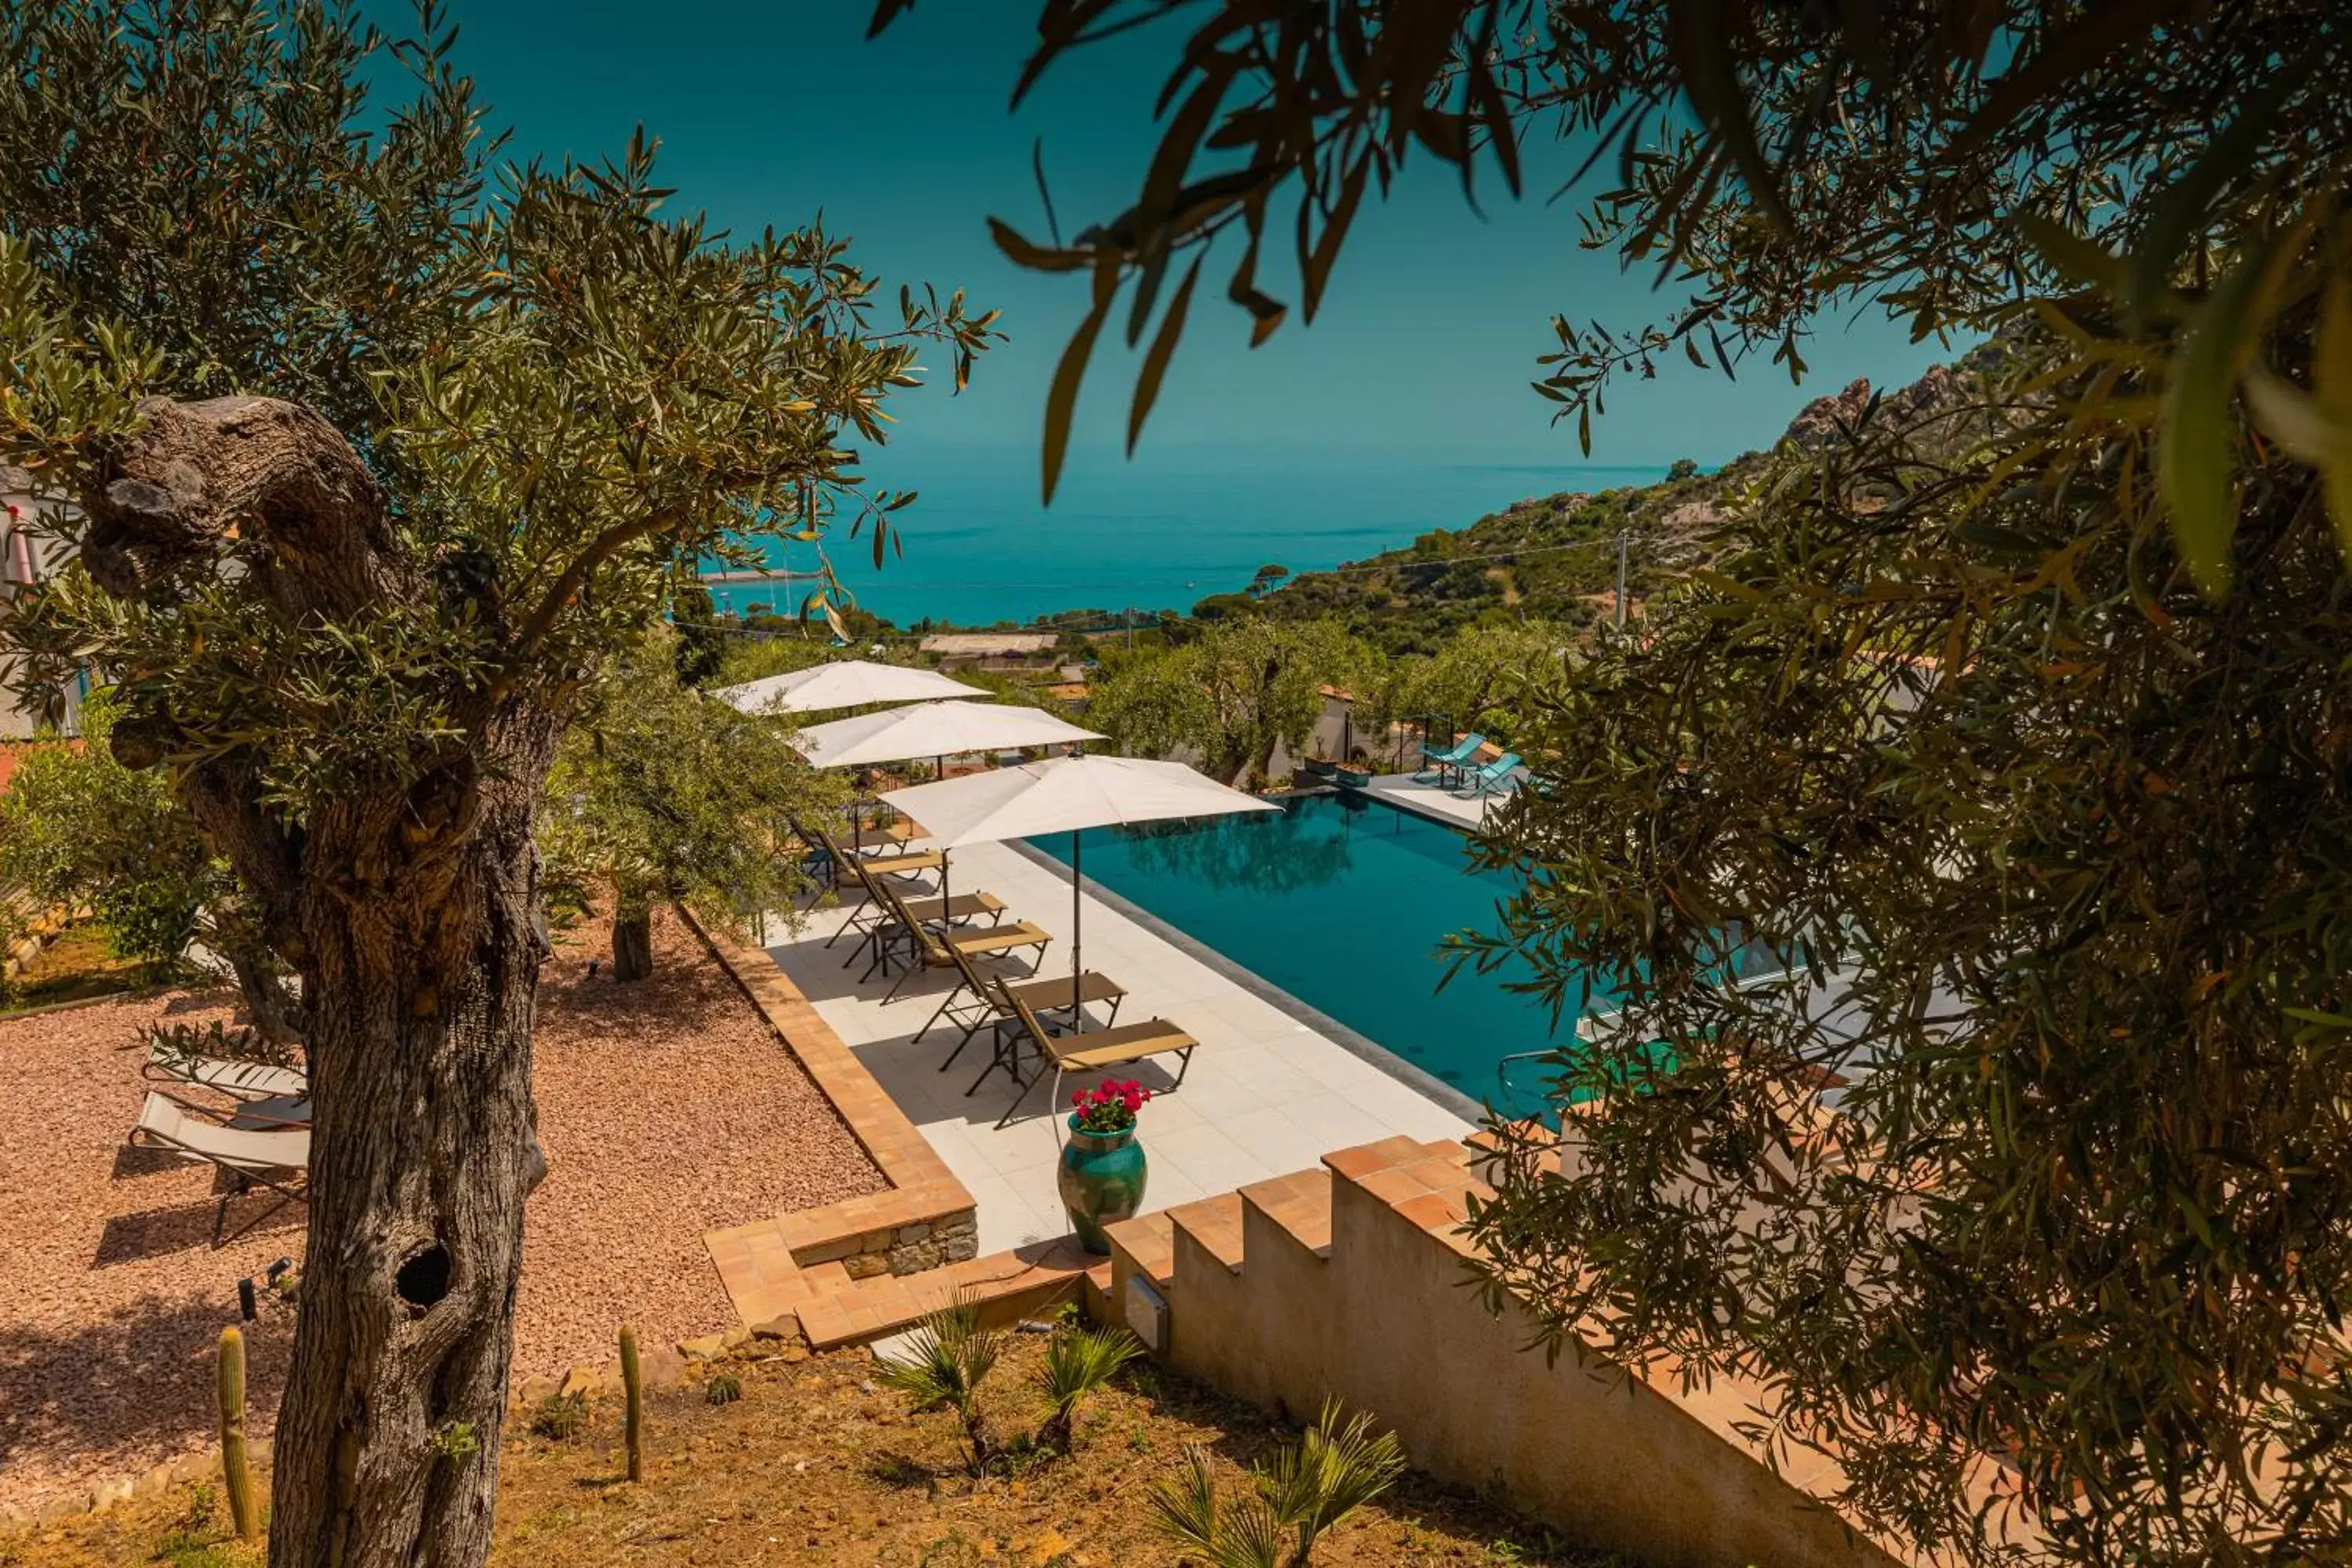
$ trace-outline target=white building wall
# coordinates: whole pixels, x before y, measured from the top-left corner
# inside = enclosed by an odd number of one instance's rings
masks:
[[[0,466],[0,604],[6,604],[31,585],[48,579],[64,567],[69,553],[52,531],[42,526],[42,518],[63,508],[64,503],[41,499],[36,492],[30,477],[21,470]],[[0,740],[24,739],[37,732],[36,713],[22,704],[13,689],[17,660],[0,656]],[[66,730],[73,731],[88,680],[77,680],[67,691]]]

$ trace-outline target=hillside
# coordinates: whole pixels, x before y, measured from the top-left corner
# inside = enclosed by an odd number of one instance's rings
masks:
[[[1682,472],[1655,484],[1529,498],[1459,530],[1437,529],[1400,548],[1327,572],[1302,573],[1258,598],[1241,592],[1213,596],[1193,606],[1194,616],[1208,619],[1252,609],[1296,619],[1331,616],[1391,653],[1429,652],[1459,626],[1500,615],[1584,625],[1612,612],[1617,533],[1627,534],[1629,600],[1635,605],[1666,577],[1705,559],[1727,503],[1772,460],[1770,454],[1750,451],[1711,473]],[[1911,426],[1950,416],[1969,401],[1982,367],[1980,350],[1955,366],[1937,366],[1912,384],[1884,395],[1880,416]],[[1862,380],[1807,405],[1789,426],[1781,443],[1809,449],[1842,439],[1876,395],[1869,381]]]

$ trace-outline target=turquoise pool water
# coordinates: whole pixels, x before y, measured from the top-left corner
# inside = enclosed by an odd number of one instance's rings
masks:
[[[1537,1062],[1497,1070],[1506,1058],[1571,1038],[1580,1009],[1569,1009],[1556,1036],[1549,1011],[1537,998],[1505,988],[1528,971],[1517,961],[1486,975],[1466,969],[1438,991],[1447,965],[1435,950],[1456,931],[1496,929],[1496,905],[1513,891],[1509,877],[1470,868],[1462,833],[1360,795],[1342,793],[1290,797],[1282,810],[1143,829],[1089,830],[1081,862],[1086,874],[1165,922],[1475,1100],[1522,1114],[1538,1108],[1546,1070]],[[1037,847],[1066,863],[1070,841],[1066,834],[1034,840]],[[1606,1011],[1611,1000],[1595,992],[1587,1009]]]

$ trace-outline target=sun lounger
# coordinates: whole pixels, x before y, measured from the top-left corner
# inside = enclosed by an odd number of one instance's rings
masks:
[[[870,900],[865,907],[852,910],[825,945],[829,949],[844,936],[856,931],[869,937],[882,919],[879,898],[874,891],[877,878],[943,868],[944,857],[935,850],[917,855],[859,856],[845,852],[835,838],[821,827],[813,831],[795,826],[805,842],[814,843],[822,863],[832,870],[835,889],[864,889]],[[959,899],[956,918],[967,919],[989,911],[984,905],[967,906]],[[853,963],[866,944],[862,942],[844,966]]]
[[[1423,763],[1422,773],[1426,773],[1433,770],[1441,785],[1444,784],[1448,773],[1465,764],[1486,742],[1484,734],[1474,732],[1464,737],[1451,747],[1438,748],[1424,741],[1422,747]]]
[[[859,979],[869,978],[877,969],[887,969],[898,948],[907,948],[908,969],[885,994],[883,1001],[892,1000],[911,978],[926,969],[952,966],[956,952],[971,957],[994,956],[1024,948],[1034,949],[1030,968],[1034,973],[1052,939],[1046,931],[1026,921],[1001,922],[969,930],[940,929],[886,884],[877,881],[871,886],[890,912],[887,921],[874,931],[875,959]],[[1003,905],[991,899],[997,910]]]
[[[979,969],[972,956],[951,945],[948,953],[960,973],[960,983],[912,1039],[918,1043],[945,1016],[962,1031],[958,1044],[940,1065],[940,1071],[948,1070],[982,1026],[1010,1018],[998,1003],[991,982],[1001,979]],[[1074,978],[1068,975],[1004,983],[1013,994],[1041,1015],[1071,1012],[1087,1005],[1108,1003],[1108,1023],[1116,1024],[1118,1009],[1127,992],[1121,984],[1098,972],[1088,971]]]
[[[846,852],[838,837],[824,827],[812,827],[792,818],[791,825],[803,845],[811,850],[811,860],[831,867],[837,887],[851,886],[853,860],[882,874],[908,875],[939,868],[943,861],[939,851],[909,851],[903,848],[904,837],[869,837],[858,853]]]
[[[240,1236],[288,1203],[305,1204],[310,1135],[307,1126],[239,1127],[213,1121],[164,1093],[150,1091],[131,1141],[133,1144],[163,1149],[191,1162],[210,1164],[233,1179],[232,1189],[222,1194],[216,1212],[213,1243],[217,1247],[229,1238],[223,1232],[230,1198],[258,1185],[277,1194],[278,1200],[239,1228]]]
[[[1465,770],[1462,782],[1453,792],[1459,797],[1467,798],[1485,795],[1501,785],[1520,766],[1521,759],[1517,752],[1507,752],[1479,768]]]
[[[835,887],[845,889],[855,885],[856,874],[906,876],[940,869],[944,864],[944,857],[939,850],[886,854],[871,853],[835,859]]]
[[[307,1094],[307,1078],[301,1070],[258,1062],[229,1060],[187,1054],[174,1050],[159,1041],[152,1046],[142,1075],[152,1080],[173,1082],[210,1089],[243,1101],[300,1098]]]
[[[1057,1110],[1062,1082],[1066,1075],[1135,1064],[1160,1055],[1176,1054],[1181,1063],[1171,1089],[1181,1084],[1198,1041],[1176,1024],[1161,1019],[1059,1036],[1045,1029],[1034,1008],[1002,982],[993,982],[993,989],[1009,1020],[997,1027],[993,1058],[966,1094],[971,1095],[999,1068],[1013,1079],[1020,1091],[996,1124],[999,1130],[1010,1123],[1050,1062],[1053,1069],[1053,1088],[1049,1097],[1048,1114]],[[1040,1056],[1038,1070],[1026,1083],[1020,1078],[1019,1058],[1024,1043]]]
[[[863,822],[853,833],[847,846],[855,852],[866,855],[901,852],[908,843],[927,837],[928,834],[911,819],[898,815],[887,823]]]
[[[909,900],[879,878],[868,875],[853,861],[856,882],[867,894],[866,903],[853,911],[826,947],[854,930],[864,935],[843,966],[850,967],[871,949],[875,958],[863,973],[869,976],[877,968],[886,967],[893,946],[906,941],[902,926],[959,925],[984,918],[992,930],[1001,923],[1006,907],[1002,900],[984,890]]]
[[[893,893],[887,897],[871,889],[879,884],[869,884],[870,898],[844,929],[863,931],[864,937],[842,967],[851,967],[871,948],[877,960],[884,959],[883,944],[903,945],[904,933],[898,930],[904,917],[921,926],[965,926],[984,919],[989,929],[1000,924],[1007,908],[1002,900],[983,889],[959,893],[945,899],[934,898],[908,900]],[[866,973],[869,973],[881,963],[869,963]]]

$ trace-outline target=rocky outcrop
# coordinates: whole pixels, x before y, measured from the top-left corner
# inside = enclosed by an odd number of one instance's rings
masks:
[[[1957,416],[1978,398],[1978,385],[1974,373],[1940,364],[1932,366],[1917,381],[1885,395],[1874,417],[1887,427],[1910,432],[1916,439],[1933,441],[1944,438]],[[1847,437],[1868,410],[1874,392],[1868,378],[1858,378],[1837,393],[1811,402],[1789,425],[1783,439],[1808,451]]]

